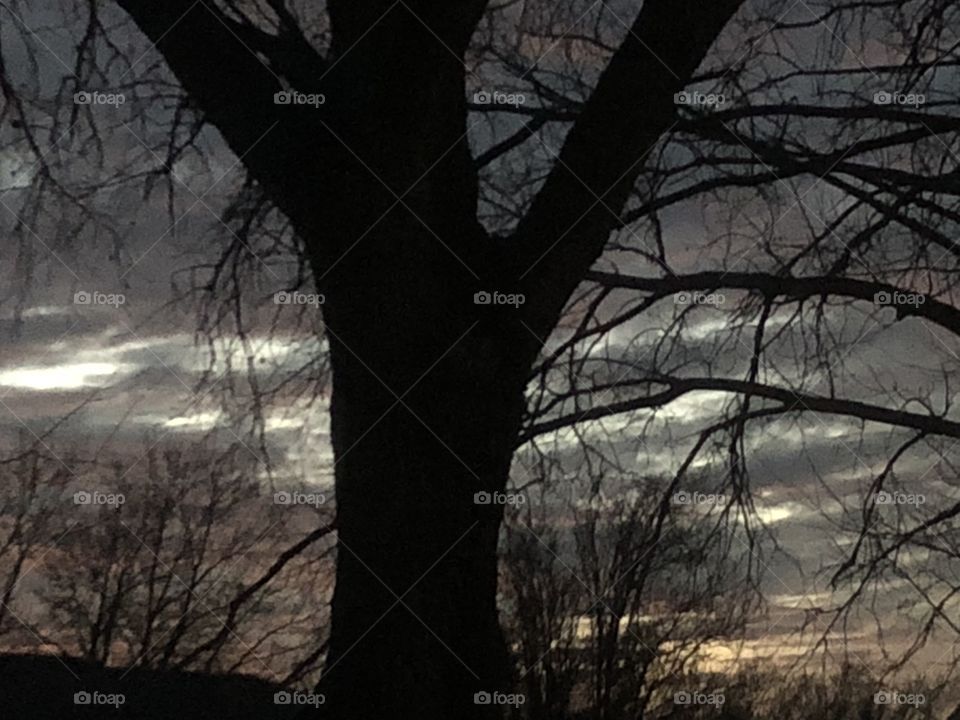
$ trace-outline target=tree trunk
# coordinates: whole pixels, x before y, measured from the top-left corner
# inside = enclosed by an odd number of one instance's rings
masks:
[[[321,687],[330,716],[339,719],[414,717],[419,720],[484,719],[501,715],[498,707],[474,703],[475,693],[509,690],[510,669],[496,607],[498,533],[503,506],[473,502],[476,492],[504,491],[524,405],[522,392],[539,343],[521,325],[516,307],[474,304],[474,294],[480,290],[510,292],[511,266],[477,221],[476,176],[468,146],[463,65],[417,18],[400,10],[364,34],[376,16],[353,27],[350,13],[334,14],[341,44],[363,34],[364,43],[344,55],[327,78],[330,105],[350,109],[330,132],[349,151],[330,155],[333,201],[325,197],[323,220],[311,224],[321,236],[308,245],[317,252],[341,251],[312,258],[317,282],[326,299],[324,310],[333,374],[331,414],[336,481],[338,551],[330,646]]]
[[[474,703],[474,693],[509,690],[510,671],[497,613],[497,539],[503,506],[474,503],[475,492],[504,490],[521,405],[523,377],[498,377],[478,359],[480,341],[474,330],[458,342],[455,333],[442,332],[450,350],[430,369],[447,347],[432,355],[415,341],[399,356],[394,347],[379,357],[395,368],[382,374],[345,338],[333,341],[335,383],[332,410],[339,544],[330,647],[322,690],[332,717],[483,718],[497,717],[498,709]]]
[[[444,251],[437,239],[406,211],[399,208],[380,224],[383,229],[344,258],[339,272],[328,278],[326,315],[333,371],[332,420],[339,546],[329,654],[321,687],[330,717],[349,719],[407,717],[442,720],[499,717],[503,708],[473,702],[476,692],[509,691],[511,673],[497,612],[497,540],[503,505],[474,503],[477,491],[504,491],[521,416],[531,343],[518,321],[516,308],[474,304],[473,295],[481,286]],[[385,270],[380,239],[407,246]],[[429,255],[435,271],[424,273],[423,258]]]

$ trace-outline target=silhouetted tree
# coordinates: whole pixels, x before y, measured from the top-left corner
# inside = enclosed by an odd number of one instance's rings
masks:
[[[511,686],[508,655],[497,619],[497,545],[503,506],[473,502],[475,493],[505,491],[515,450],[611,417],[643,425],[645,412],[699,392],[723,396],[716,415],[699,428],[675,482],[705,453],[727,454],[729,495],[748,510],[748,431],[803,413],[830,414],[936,436],[960,437],[960,422],[929,404],[889,403],[838,392],[834,373],[852,344],[849,318],[880,315],[878,294],[923,293],[926,302],[898,303],[896,315],[958,333],[960,316],[952,302],[957,252],[944,227],[956,227],[955,97],[920,110],[871,98],[875,92],[936,91],[936,69],[956,68],[952,36],[944,27],[953,5],[935,0],[818,5],[796,20],[789,2],[766,2],[741,24],[731,23],[742,1],[653,0],[560,7],[545,3],[417,0],[310,3],[117,0],[115,5],[65,3],[77,40],[69,76],[23,89],[9,66],[0,68],[6,116],[39,166],[20,213],[19,233],[40,215],[42,192],[60,190],[65,221],[89,230],[94,188],[79,161],[72,183],[59,180],[59,154],[45,158],[38,134],[50,145],[85,121],[80,158],[102,168],[112,161],[91,107],[76,104],[38,128],[40,86],[56,86],[55,100],[95,87],[129,88],[128,116],[113,131],[164,126],[163,141],[151,134],[145,186],[166,180],[170,194],[204,127],[212,126],[246,170],[246,182],[224,215],[234,237],[200,283],[213,294],[237,281],[243,269],[281,257],[298,259],[290,285],[319,290],[334,386],[330,406],[336,469],[338,556],[330,642],[322,684],[333,717],[493,718],[500,709],[472,703],[474,692]],[[726,214],[690,258],[663,243],[662,212],[694,199],[707,208],[715,198]],[[691,339],[691,324],[707,307],[688,298],[723,290],[732,294],[721,328]],[[811,200],[789,183],[811,178],[830,188],[828,221],[808,222]],[[736,101],[715,110],[694,103],[678,112],[676,93],[693,86],[726,92]],[[778,235],[776,214],[799,206],[802,241]],[[113,41],[129,18],[159,54]],[[786,57],[784,34],[800,45],[816,31],[825,38],[803,58]],[[860,59],[872,34],[891,39],[895,55]],[[529,105],[486,93],[494,88],[530,93]],[[832,325],[832,297],[845,305],[839,331]],[[537,64],[557,44],[560,59],[546,68]],[[490,63],[485,89],[470,77]],[[658,302],[686,298],[663,317]],[[589,12],[589,31],[569,32]],[[38,46],[24,30],[28,58]]]
[[[474,492],[504,490],[524,406],[524,390],[532,363],[574,289],[603,249],[618,220],[606,207],[622,207],[641,168],[640,159],[674,120],[673,94],[682,89],[740,2],[647,2],[570,132],[556,166],[511,239],[490,237],[477,220],[477,170],[467,142],[468,107],[463,57],[487,3],[475,0],[451,4],[330,3],[330,46],[326,57],[315,51],[282,3],[268,3],[277,34],[266,32],[236,7],[219,9],[185,0],[159,4],[124,0],[118,3],[157,47],[205,120],[215,126],[258,184],[303,238],[317,287],[325,294],[324,314],[333,367],[332,436],[337,462],[338,563],[325,691],[330,711],[340,717],[407,715],[413,705],[419,718],[493,717],[499,709],[472,703],[474,692],[509,687],[507,659],[496,612],[496,548],[502,507],[473,504]],[[286,83],[299,92],[325,95],[322,107],[274,105]],[[527,296],[521,308],[474,304],[474,294],[485,290]]]

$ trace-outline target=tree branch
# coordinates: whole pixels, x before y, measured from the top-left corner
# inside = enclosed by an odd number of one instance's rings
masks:
[[[521,253],[520,268],[528,299],[525,321],[541,339],[551,331],[570,293],[601,252],[640,171],[640,161],[677,118],[672,95],[685,86],[718,35],[740,6],[743,0],[722,0],[707,4],[689,0],[648,0],[643,6],[632,28],[605,70],[580,117],[568,135],[554,167],[515,233]]]
[[[265,64],[241,37],[241,33],[257,43],[257,51],[271,58],[281,51],[271,43],[264,44],[269,36],[257,31],[257,39],[248,31],[237,33],[237,23],[203,1],[175,0],[159,3],[142,0],[116,0],[150,41],[154,43],[195,107],[218,129],[228,145],[275,204],[287,216],[303,237],[320,234],[323,213],[318,211],[330,182],[330,169],[347,164],[346,151],[328,135],[323,124],[328,106],[277,105],[273,95],[293,83]],[[302,66],[320,67],[323,60],[301,40],[285,43]],[[314,57],[308,64],[303,55],[311,51]]]
[[[878,293],[915,293],[913,289],[906,289],[884,283],[866,281],[838,276],[793,277],[762,273],[732,272],[706,272],[658,278],[648,278],[597,271],[587,272],[586,278],[608,287],[629,288],[664,296],[679,292],[708,291],[726,288],[756,291],[769,298],[786,297],[797,299],[830,295],[850,297],[873,302]],[[926,318],[960,336],[960,312],[954,307],[917,292],[924,298],[922,303],[895,305],[898,317],[913,316]]]
[[[587,421],[601,419],[641,409],[660,407],[689,393],[699,391],[715,391],[735,393],[774,400],[781,403],[780,412],[821,412],[918,430],[925,433],[960,438],[960,423],[941,417],[891,409],[850,400],[812,395],[753,382],[721,378],[657,378],[651,382],[666,384],[667,390],[656,394],[600,406],[558,417],[530,426],[518,439],[518,447],[536,437]]]
[[[283,570],[290,561],[298,556],[314,543],[328,535],[336,529],[335,523],[331,523],[317,528],[305,537],[284,551],[264,574],[259,579],[247,586],[233,598],[228,607],[228,613],[220,631],[213,637],[193,650],[182,662],[185,666],[204,653],[223,644],[229,635],[234,632],[237,615],[240,609],[252,596],[266,585],[278,574]]]

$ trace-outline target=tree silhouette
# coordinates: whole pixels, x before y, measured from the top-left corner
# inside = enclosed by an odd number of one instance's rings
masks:
[[[656,408],[705,390],[728,398],[716,423],[705,425],[670,489],[716,436],[726,436],[732,497],[748,509],[746,427],[797,413],[829,414],[911,430],[922,436],[960,437],[960,422],[923,404],[887,403],[839,394],[832,376],[852,339],[826,328],[832,297],[855,309],[858,301],[896,305],[897,321],[912,318],[955,334],[960,328],[949,269],[933,274],[934,260],[956,262],[955,246],[945,228],[956,225],[955,101],[930,102],[923,112],[888,93],[937,92],[938,73],[956,69],[946,2],[871,2],[810,8],[797,21],[788,3],[771,2],[748,12],[741,0],[663,0],[570,8],[518,2],[329,1],[324,9],[306,3],[115,0],[122,12],[81,7],[73,89],[130,82],[133,74],[154,94],[132,98],[133,118],[145,124],[171,83],[140,54],[111,43],[113,22],[131,18],[176,80],[165,156],[153,176],[169,181],[205,125],[214,127],[246,171],[247,182],[225,218],[243,228],[210,271],[206,287],[217,292],[248,262],[246,243],[272,208],[288,222],[300,261],[296,281],[324,295],[323,322],[332,372],[331,433],[336,462],[337,564],[330,642],[321,686],[331,717],[493,718],[500,708],[474,703],[474,693],[511,688],[511,667],[497,615],[497,546],[504,506],[474,497],[507,491],[514,451],[570,427]],[[800,246],[759,222],[749,261],[732,225],[703,242],[696,263],[678,263],[663,243],[661,213],[689,201],[723,200],[732,218],[775,208],[785,185],[790,206],[813,214],[789,180],[815,177],[841,197]],[[705,302],[685,302],[658,327],[630,325],[668,297],[690,298],[722,291],[738,293],[728,333],[700,347],[684,335]],[[895,29],[898,58],[841,63],[849,44]],[[823,54],[796,70],[776,42],[784,32],[804,39],[816,32],[827,38]],[[35,139],[34,110],[5,67],[0,69],[9,115]],[[601,345],[614,332],[654,337],[648,358]],[[539,70],[533,39],[564,47],[558,67]],[[739,99],[725,103],[679,94],[695,85]],[[58,183],[40,146],[31,139],[46,190]],[[488,60],[499,64],[479,88],[475,69]],[[72,109],[67,133],[92,110],[82,103]],[[795,328],[802,346],[790,353],[782,327]],[[577,20],[592,11],[593,30],[571,34]],[[99,134],[93,132],[86,153],[106,157]],[[539,31],[503,41],[513,23]],[[900,303],[876,299],[912,293],[925,300]],[[829,381],[827,392],[806,388],[798,379]],[[590,370],[591,352],[598,349],[603,371]],[[61,186],[67,205],[86,199]],[[797,366],[778,372],[785,354]],[[526,91],[536,103],[509,97]]]
[[[467,99],[462,58],[486,3],[330,4],[331,45],[326,60],[310,48],[290,16],[274,3],[280,24],[276,37],[188,2],[120,4],[155,44],[191,98],[304,240],[317,287],[327,296],[324,308],[335,386],[331,407],[334,453],[348,455],[337,464],[338,561],[325,692],[330,712],[345,718],[371,713],[404,715],[414,703],[418,717],[492,717],[497,709],[473,704],[474,693],[509,687],[508,663],[496,612],[496,547],[502,507],[473,504],[474,492],[504,490],[524,405],[523,392],[531,365],[569,296],[602,250],[615,221],[606,206],[622,206],[640,169],[639,159],[674,119],[673,94],[681,89],[740,2],[719,2],[707,10],[693,3],[647,3],[568,137],[556,167],[512,239],[490,238],[477,220],[477,174],[467,143]],[[301,93],[323,94],[322,107],[274,105],[281,78]],[[483,292],[522,293],[527,302],[519,309],[474,304],[474,294]],[[250,49],[269,58],[267,68]],[[627,99],[645,95],[643,105]]]

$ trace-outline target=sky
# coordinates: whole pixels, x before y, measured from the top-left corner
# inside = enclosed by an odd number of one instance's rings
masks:
[[[258,244],[248,258],[248,293],[239,301],[250,336],[247,348],[238,342],[227,314],[220,333],[203,333],[203,320],[222,310],[189,291],[202,285],[219,253],[238,241],[235,224],[220,221],[243,187],[242,167],[216,134],[206,129],[167,179],[148,180],[142,173],[159,163],[163,142],[155,127],[137,121],[144,100],[129,76],[116,81],[131,97],[123,106],[83,106],[77,115],[47,122],[40,102],[32,110],[42,133],[55,141],[46,156],[37,158],[5,128],[0,133],[0,229],[5,237],[0,253],[0,435],[10,448],[24,432],[62,454],[94,450],[118,457],[133,471],[151,446],[195,442],[213,432],[219,442],[239,442],[260,465],[264,484],[331,486],[333,467],[327,406],[331,382],[323,362],[320,307],[277,307],[273,293],[295,287],[297,268],[290,255]],[[770,613],[751,628],[747,653],[794,654],[799,643],[793,635],[808,605],[829,599],[820,570],[849,546],[853,536],[836,531],[844,506],[852,512],[871,475],[882,468],[902,431],[806,412],[759,426],[747,436],[756,513],[782,545],[765,557]],[[876,388],[952,401],[954,389],[944,382],[939,370],[954,367],[960,347],[937,328],[864,304],[827,313],[843,346],[834,383],[858,397],[880,398]],[[686,396],[657,411],[583,425],[584,432],[630,460],[632,472],[663,473],[675,469],[698,428],[717,415],[725,396],[704,391]],[[728,208],[713,209],[699,199],[668,209],[661,218],[663,238],[677,269],[723,265],[742,257],[742,270],[754,264],[752,250],[766,234],[762,197],[753,196],[727,226]],[[925,494],[934,508],[957,498],[952,445],[930,442],[911,449],[898,467],[903,491]],[[72,63],[70,34],[44,30],[36,74],[23,76],[44,94]],[[712,351],[729,334],[732,318],[725,308],[699,308],[686,332],[684,346],[691,356]],[[673,307],[640,317],[611,334],[604,348],[634,359],[651,349],[656,329]],[[809,233],[807,212],[828,210],[837,198],[822,187],[805,186],[807,205],[787,207],[774,224],[781,242],[802,241]],[[35,213],[31,185],[46,162],[84,195],[88,216],[50,188]],[[896,606],[903,595],[892,585],[881,610],[891,637],[906,638],[916,618]],[[248,360],[265,388],[276,388],[257,435],[251,414]],[[794,333],[776,351],[786,378],[797,373]],[[131,39],[131,51],[148,77],[162,77],[149,50]],[[856,632],[849,649],[870,659],[876,648],[871,634]],[[26,59],[19,34],[3,26],[4,52]],[[607,257],[623,271],[650,272],[634,256]],[[742,367],[747,355],[734,348],[720,357],[731,367]],[[945,639],[932,647],[928,662],[939,662],[951,650]],[[132,181],[114,184],[101,168],[120,168]],[[735,243],[704,246],[722,226]],[[150,120],[158,124],[171,117],[172,103],[161,104]],[[522,485],[528,456],[520,452],[513,479]],[[823,392],[831,383],[821,367],[810,371]],[[24,22],[39,29],[51,18],[33,12]],[[571,437],[560,434],[560,452],[578,452]],[[272,226],[289,244],[289,230],[275,219]],[[477,145],[487,140],[488,126],[475,130]]]

